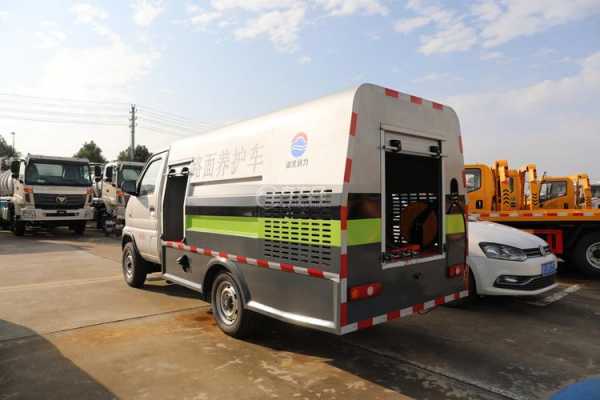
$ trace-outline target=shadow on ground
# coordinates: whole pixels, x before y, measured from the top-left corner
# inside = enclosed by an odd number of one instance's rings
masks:
[[[116,397],[104,386],[96,381],[89,375],[68,359],[63,356],[49,341],[28,328],[5,321],[0,319],[0,331],[13,331],[21,336],[19,339],[0,341],[0,399],[112,399]]]

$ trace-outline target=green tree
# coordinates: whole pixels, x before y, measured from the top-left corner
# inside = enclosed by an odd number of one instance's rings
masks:
[[[76,154],[74,154],[74,157],[79,158],[87,158],[90,162],[97,163],[106,163],[106,159],[102,156],[102,150],[97,146],[93,140],[89,142],[85,142]]]
[[[4,138],[0,135],[0,157],[19,157],[20,155],[13,146],[8,144]]]
[[[133,161],[142,162],[146,162],[152,155],[146,146],[142,145],[136,145],[134,152],[134,157]],[[124,150],[119,153],[118,158],[119,161],[129,161],[129,152],[130,146]]]

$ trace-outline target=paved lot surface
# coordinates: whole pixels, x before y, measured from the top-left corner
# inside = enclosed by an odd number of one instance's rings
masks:
[[[421,316],[396,321],[341,338],[265,319],[260,333],[250,341],[237,341],[223,335],[214,324],[207,304],[199,300],[193,292],[154,279],[142,290],[130,289],[121,280],[119,241],[92,231],[81,239],[59,230],[54,233],[15,238],[9,232],[0,232],[0,399],[41,398],[57,399],[152,398],[223,399],[405,399],[544,399],[564,386],[600,373],[600,284],[567,272],[560,279],[573,291],[558,301],[507,299],[485,299],[466,309],[440,308]]]

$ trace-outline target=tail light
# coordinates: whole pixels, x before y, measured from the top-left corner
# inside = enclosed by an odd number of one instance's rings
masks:
[[[23,191],[25,194],[24,198],[26,203],[31,203],[32,201],[32,197],[31,197],[33,193],[33,189],[29,187],[25,187],[24,186]]]
[[[122,191],[116,191],[117,201],[121,204],[125,203],[124,202],[124,192]]]
[[[464,264],[457,264],[452,266],[448,267],[448,277],[452,278],[456,277],[463,276],[466,270],[466,265]]]
[[[380,294],[382,290],[382,284],[378,282],[372,283],[353,287],[349,289],[349,300],[357,300],[374,297]]]

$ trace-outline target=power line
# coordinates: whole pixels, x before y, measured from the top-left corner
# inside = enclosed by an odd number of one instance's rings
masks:
[[[143,109],[137,109],[144,115],[148,114],[148,117],[162,120],[167,121],[174,123],[179,124],[190,126],[194,125],[201,126],[207,126],[205,127],[211,126],[211,124],[200,122],[194,121],[190,119],[185,120],[172,117],[155,112],[146,110],[142,108]]]
[[[87,120],[65,120],[49,119],[35,118],[20,116],[0,114],[0,119],[4,118],[5,119],[20,120],[38,122],[42,122],[62,124],[71,124],[92,125],[115,126],[126,126],[125,121],[120,123],[116,122],[103,122]]]
[[[108,114],[94,113],[86,113],[70,112],[50,110],[32,109],[25,109],[9,107],[0,107],[0,111],[17,113],[22,114],[32,114],[39,115],[41,114],[50,116],[59,115],[75,117],[107,118],[125,118],[128,116],[125,114],[116,114],[112,113]]]
[[[23,95],[12,93],[0,93],[0,97],[14,97],[26,99],[42,100],[49,101],[54,103],[58,102],[69,103],[82,103],[93,104],[112,105],[121,106],[130,104],[127,102],[105,101],[85,100],[81,100],[62,98],[56,98],[33,96]]]

